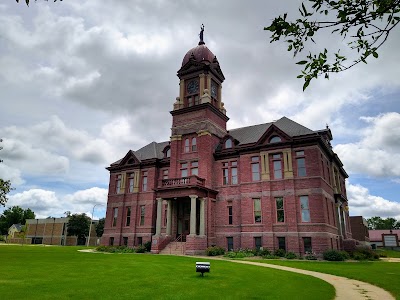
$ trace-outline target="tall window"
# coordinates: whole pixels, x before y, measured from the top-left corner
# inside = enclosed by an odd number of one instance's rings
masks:
[[[142,174],[142,191],[147,191],[148,177],[147,178],[148,174],[148,171],[144,171]]]
[[[230,161],[232,162],[227,162],[223,163],[223,185],[236,184],[238,184],[238,178],[237,161]]]
[[[231,225],[233,224],[233,210],[232,206],[228,206],[228,224]]]
[[[171,155],[171,150],[172,149],[168,148],[165,153],[165,155],[168,159]]]
[[[284,205],[283,197],[276,197],[275,200],[276,200],[277,218],[277,222],[285,222]]]
[[[282,179],[283,175],[282,168],[282,155],[280,154],[274,154],[272,157],[273,161],[274,179]]]
[[[233,251],[234,247],[233,241],[233,237],[227,237],[227,250],[229,251]]]
[[[193,139],[192,137],[192,143],[191,148],[192,152],[198,151],[197,150],[197,140],[195,136]]]
[[[254,205],[254,222],[256,223],[260,223],[262,218],[261,209],[261,200],[259,199],[253,199]]]
[[[130,173],[129,176],[129,192],[132,193],[134,188],[134,173]]]
[[[278,248],[280,249],[284,249],[282,250],[286,251],[286,242],[285,237],[279,237],[277,238],[278,240]]]
[[[184,150],[186,150],[183,152],[188,153],[190,149],[189,143],[190,145],[189,139],[185,139],[185,146]]]
[[[145,206],[143,205],[141,206],[140,207],[140,221],[139,225],[143,226],[145,222]]]
[[[188,175],[188,163],[181,163],[181,177],[187,177]]]
[[[303,222],[310,222],[310,218],[309,203],[308,196],[300,196],[301,213],[302,221]]]
[[[128,237],[123,237],[123,244],[124,246],[128,246]]]
[[[129,205],[126,209],[126,222],[125,226],[130,226],[131,214],[131,208]]]
[[[259,250],[260,250],[261,246],[262,246],[262,242],[261,237],[254,237],[254,244],[256,249]]]
[[[122,176],[120,173],[118,176],[117,174],[116,185],[116,192],[118,195],[121,191],[122,183]]]
[[[237,166],[237,162],[236,161],[232,161],[231,164],[231,184],[237,184],[238,182]]]
[[[306,167],[305,162],[304,151],[296,151],[296,157],[297,171],[297,175],[300,177],[306,176]]]
[[[167,179],[170,177],[168,175],[169,171],[170,170],[167,169],[163,170],[163,174],[162,177],[163,179]]]
[[[311,237],[303,237],[304,253],[312,253],[312,242]]]
[[[109,240],[109,245],[112,246],[114,245],[114,237],[110,237]]]
[[[198,176],[198,161],[195,161],[191,162],[191,175],[195,175]]]
[[[141,237],[137,237],[137,243],[138,245],[142,245],[143,243],[143,238]]]
[[[112,227],[115,227],[117,225],[118,209],[119,208],[113,208],[113,218]]]
[[[251,163],[252,177],[252,181],[259,181],[260,179],[260,169],[259,156],[253,156],[255,157],[251,157]]]

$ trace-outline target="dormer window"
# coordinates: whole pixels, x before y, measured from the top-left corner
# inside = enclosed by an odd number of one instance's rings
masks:
[[[232,140],[231,139],[227,139],[225,142],[225,148],[227,149],[232,148]]]
[[[169,146],[167,146],[164,150],[164,156],[165,158],[169,158],[171,155],[171,150]]]
[[[282,139],[278,136],[274,136],[270,139],[270,143],[277,143],[282,141]]]
[[[134,164],[135,162],[136,161],[132,158],[128,160],[127,164]]]

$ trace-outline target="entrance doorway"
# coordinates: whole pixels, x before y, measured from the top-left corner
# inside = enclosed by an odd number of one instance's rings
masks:
[[[190,232],[190,205],[191,207],[190,199],[183,199],[177,202],[177,237],[182,234],[182,240],[186,242],[186,237]]]

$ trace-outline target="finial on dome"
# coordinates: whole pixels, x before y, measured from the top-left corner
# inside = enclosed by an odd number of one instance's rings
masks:
[[[202,24],[199,36],[200,37],[200,41],[199,41],[198,45],[202,45],[206,43],[204,42],[203,38],[204,28],[204,24]]]

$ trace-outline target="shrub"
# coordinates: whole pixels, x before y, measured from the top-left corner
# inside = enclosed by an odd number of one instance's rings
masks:
[[[360,248],[352,253],[351,252],[351,257],[356,260],[377,260],[379,259],[379,255],[374,251],[370,249],[366,248]]]
[[[240,249],[236,251],[230,251],[224,255],[225,257],[232,258],[239,258],[250,257],[254,256],[254,250],[250,249]]]
[[[311,252],[306,252],[304,258],[307,260],[317,260],[317,257],[315,253]]]
[[[151,241],[147,241],[149,242],[144,243],[144,247],[145,247],[147,252],[150,252],[151,250]]]
[[[5,237],[2,235],[0,235],[0,241],[5,241]]]
[[[272,255],[271,254],[270,250],[269,250],[265,248],[264,249],[259,251],[259,255],[263,257],[268,256]]]
[[[281,258],[279,256],[275,256],[275,255],[270,254],[268,255],[263,256],[264,259],[276,259]]]
[[[296,259],[297,257],[297,255],[296,254],[292,252],[288,252],[285,256],[285,258],[290,259]]]
[[[274,256],[282,257],[285,257],[286,253],[287,252],[283,249],[277,249],[276,251],[275,249]]]
[[[323,253],[323,259],[329,261],[343,261],[349,258],[348,252],[335,250],[331,249],[333,250],[328,250]]]
[[[206,255],[209,256],[216,256],[225,254],[225,249],[221,247],[213,246],[212,247],[208,247],[206,250]]]
[[[98,246],[96,249],[96,251],[102,252],[115,253],[134,253],[135,251],[135,249],[124,246]]]
[[[134,249],[135,252],[138,253],[144,253],[148,250],[146,250],[146,246],[144,245],[140,245],[135,248]]]

